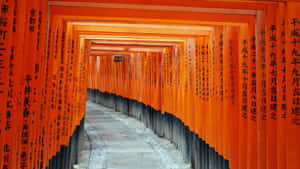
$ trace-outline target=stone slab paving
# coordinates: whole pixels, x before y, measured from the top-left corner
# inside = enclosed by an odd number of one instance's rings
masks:
[[[145,127],[142,123],[135,119],[127,116],[121,113],[97,104],[89,102],[87,102],[85,127],[90,143],[90,159],[83,161],[81,159],[79,166],[87,166],[88,162],[88,169],[190,169],[190,165],[185,162],[180,153],[171,142],[164,138],[160,138],[154,134],[151,130]]]

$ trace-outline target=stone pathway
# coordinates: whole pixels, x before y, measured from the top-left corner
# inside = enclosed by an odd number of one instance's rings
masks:
[[[87,111],[86,116],[85,128],[90,142],[90,159],[80,163],[85,163],[84,165],[80,164],[78,166],[84,166],[88,162],[88,169],[190,169],[190,164],[185,163],[180,152],[176,149],[174,145],[164,138],[160,138],[154,134],[151,130],[146,128],[142,123],[121,113],[94,103],[88,102],[86,110]],[[85,152],[80,156],[84,156],[84,154],[89,152]]]

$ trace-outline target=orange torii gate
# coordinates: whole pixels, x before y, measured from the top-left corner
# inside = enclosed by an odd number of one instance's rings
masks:
[[[186,152],[190,157],[201,161],[195,168],[208,167],[223,168],[217,164],[213,164],[215,158],[221,157],[229,161],[229,167],[233,169],[300,169],[299,118],[299,68],[300,24],[299,1],[259,1],[249,0],[229,1],[155,0],[149,1],[123,0],[61,0],[57,1],[37,0],[1,0],[0,17],[0,108],[1,112],[0,133],[0,168],[70,168],[70,164],[75,163],[67,155],[74,140],[74,133],[78,132],[84,118],[86,97],[86,88],[94,89],[136,101],[162,113],[158,117],[176,118],[176,123],[184,126],[202,141],[199,150],[209,149],[217,154],[208,154],[204,151],[198,152]],[[102,46],[93,44],[103,36],[117,40],[126,35],[134,37],[129,41],[151,43],[151,36],[157,36],[156,40],[163,42],[173,43],[171,36],[181,40],[173,47],[163,46],[163,52],[127,51],[124,62],[114,63],[112,57],[118,51],[110,51],[100,55],[100,66],[93,52],[93,47]],[[194,26],[209,27],[209,30],[188,30]],[[186,26],[187,29],[176,30],[176,26]],[[93,23],[106,23],[101,26],[89,25]],[[60,158],[65,158],[69,163],[63,164]],[[164,30],[163,25],[169,25],[168,31]],[[133,27],[120,27],[125,23]],[[103,44],[110,47],[117,46],[107,43]],[[144,24],[144,28],[139,27],[136,23]],[[155,47],[140,45],[148,49]],[[94,35],[90,40],[87,35]]]

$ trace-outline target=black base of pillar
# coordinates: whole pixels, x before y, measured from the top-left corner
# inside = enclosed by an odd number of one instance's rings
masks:
[[[83,117],[79,126],[77,126],[71,137],[67,146],[64,145],[60,146],[60,151],[56,153],[56,155],[52,157],[49,161],[49,165],[48,165],[47,169],[72,169],[74,164],[77,164],[78,162],[78,157],[79,139],[84,130],[84,119]]]

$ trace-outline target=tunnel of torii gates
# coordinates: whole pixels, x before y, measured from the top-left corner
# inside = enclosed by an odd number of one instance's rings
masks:
[[[300,169],[300,13],[300,2],[279,0],[275,1],[235,0],[153,0],[149,1],[133,0],[1,0],[0,5],[0,121],[0,169],[69,169],[77,161],[78,133],[82,129],[85,113],[86,99],[125,111],[140,111],[140,118],[158,134],[171,140],[195,169]]]

